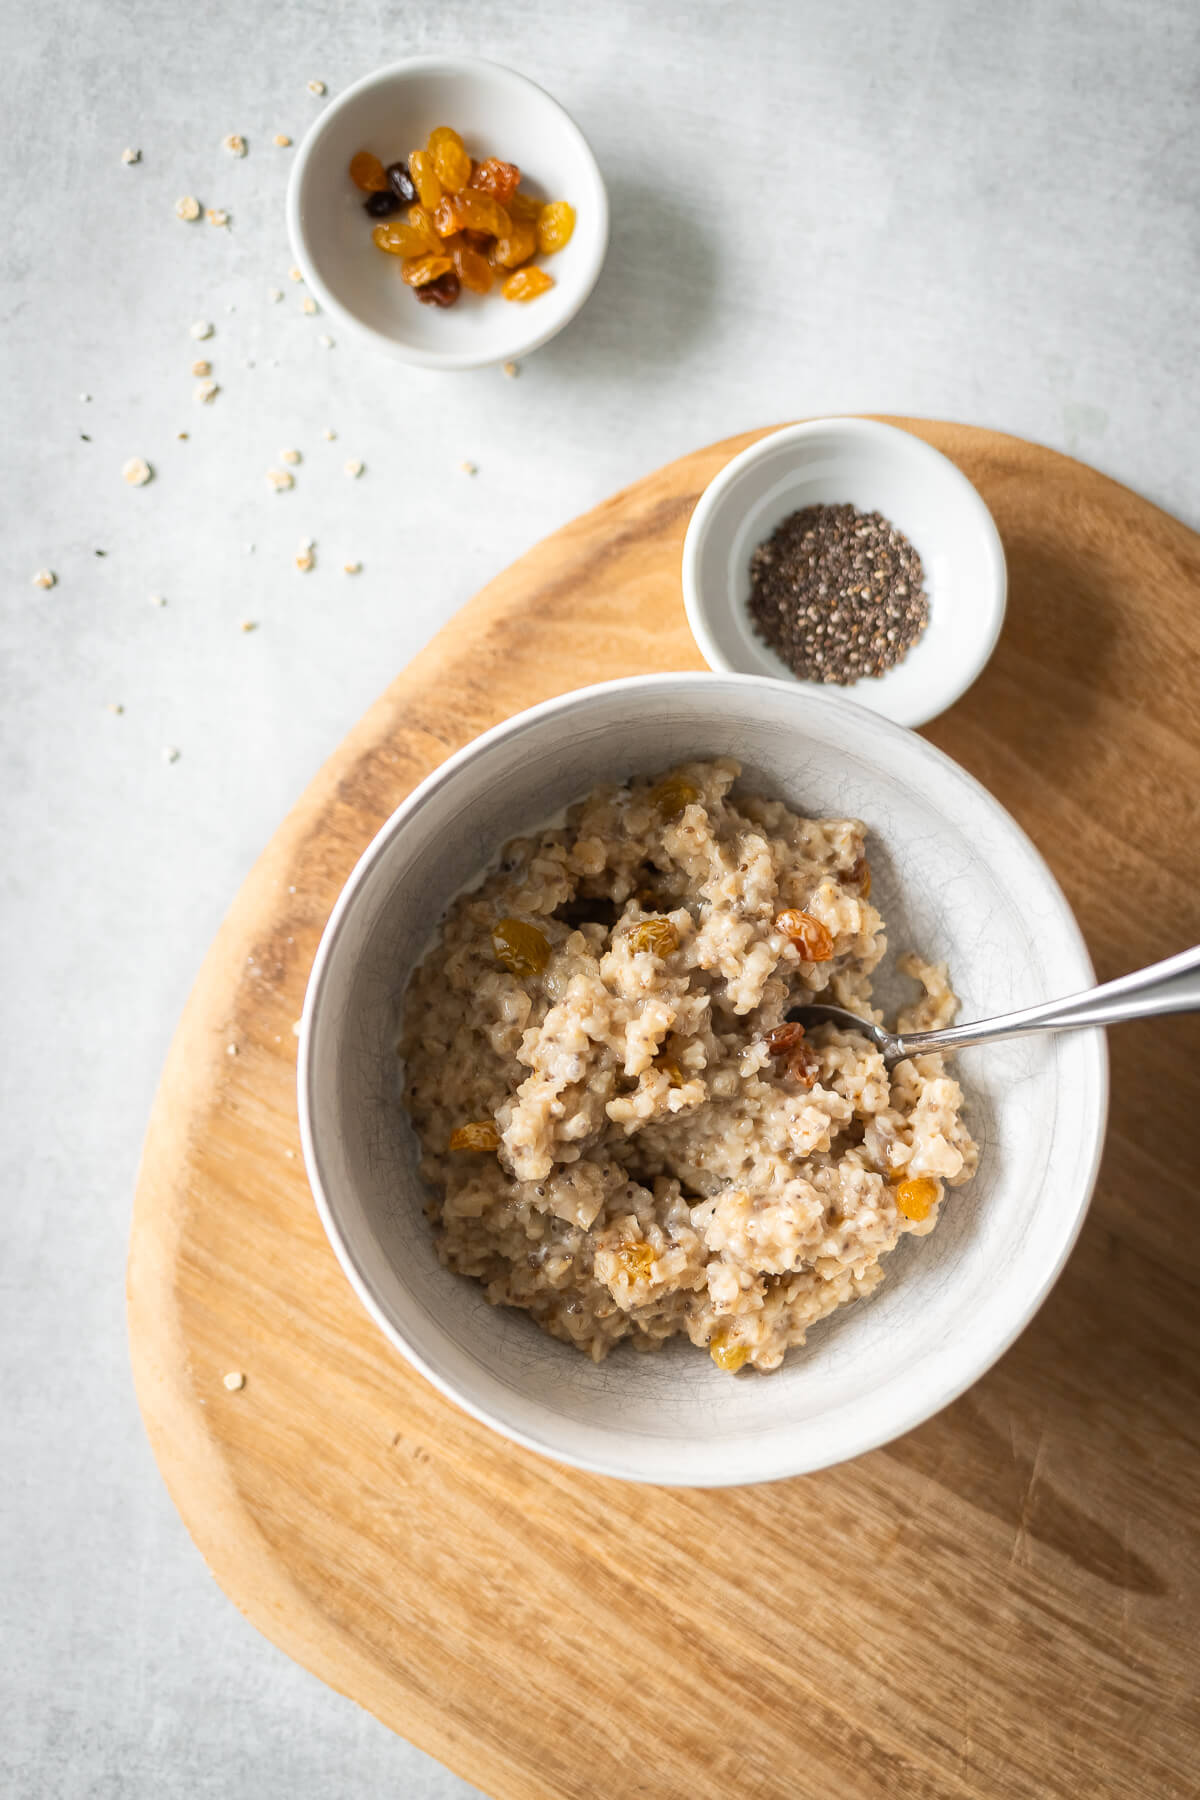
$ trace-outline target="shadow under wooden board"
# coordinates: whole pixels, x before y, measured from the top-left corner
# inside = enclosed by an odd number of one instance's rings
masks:
[[[502,1440],[446,1402],[391,1349],[359,1305],[326,1243],[306,1186],[296,1127],[293,1027],[322,925],[361,849],[413,785],[469,737],[532,702],[605,677],[701,666],[682,614],[677,567],[687,519],[703,486],[753,434],[697,452],[648,477],[538,545],[467,606],[389,688],[303,796],[254,869],[207,957],[170,1052],[149,1130],[137,1194],[128,1272],[130,1330],[139,1401],[168,1488],[217,1579],[246,1615],[286,1652],[499,1800],[699,1800],[735,1792],[742,1800],[1194,1796],[1200,1789],[1195,1657],[1200,1588],[1197,1374],[1200,1345],[1200,1020],[1129,1026],[1112,1035],[1112,1125],[1095,1205],[1065,1274],[1033,1324],[990,1374],[935,1420],[852,1464],[769,1487],[705,1492],[634,1488],[557,1467]],[[1200,939],[1200,745],[1195,674],[1200,643],[1200,537],[1089,468],[1021,441],[965,426],[898,420],[954,458],[985,495],[1003,537],[1012,582],[1007,627],[985,676],[926,734],[987,784],[1033,836],[1066,888],[1104,978]],[[242,1391],[222,1387],[229,1369],[246,1371]]]

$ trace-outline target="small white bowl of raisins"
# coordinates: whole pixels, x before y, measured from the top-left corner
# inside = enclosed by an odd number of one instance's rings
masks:
[[[306,137],[294,165],[288,196],[288,225],[296,261],[320,306],[352,333],[393,357],[427,368],[461,370],[501,363],[528,353],[560,331],[583,305],[596,282],[608,245],[608,200],[599,167],[580,129],[556,101],[528,78],[495,63],[470,57],[429,56],[407,59],[367,76],[334,100]]]

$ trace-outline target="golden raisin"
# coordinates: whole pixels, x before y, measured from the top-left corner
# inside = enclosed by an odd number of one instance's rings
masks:
[[[939,1184],[931,1177],[914,1177],[899,1182],[894,1189],[894,1196],[897,1208],[904,1217],[914,1222],[924,1222],[939,1197]]]
[[[492,943],[498,960],[515,976],[522,977],[537,975],[546,967],[551,955],[551,945],[545,935],[536,927],[523,920],[515,918],[503,918],[492,929]]]
[[[477,167],[471,177],[469,185],[474,189],[491,194],[507,210],[520,182],[520,170],[517,165],[492,157],[486,157]]]
[[[618,1262],[622,1271],[631,1281],[648,1276],[655,1260],[655,1252],[649,1244],[644,1241],[620,1246],[615,1253]]]
[[[820,1070],[819,1058],[813,1049],[806,1044],[801,1043],[794,1048],[789,1055],[786,1070],[787,1075],[805,1089],[810,1089],[814,1086]]]
[[[428,249],[432,252],[439,253],[441,249],[441,240],[434,224],[432,213],[426,208],[418,204],[411,207],[408,213],[408,224],[420,232],[424,238]]]
[[[372,153],[365,151],[360,151],[353,156],[349,165],[349,173],[352,180],[361,191],[369,193],[385,192],[389,190],[390,184],[384,166],[379,158]]]
[[[541,211],[541,204],[526,193],[516,191],[508,201],[502,201],[514,221],[520,221],[536,225]]]
[[[552,202],[542,208],[537,223],[537,238],[539,250],[545,254],[555,253],[565,247],[573,233],[576,217],[575,210],[568,202]]]
[[[481,294],[489,293],[493,280],[493,271],[486,258],[468,244],[456,240],[451,251],[455,269],[464,287]]]
[[[648,952],[664,958],[679,947],[679,936],[677,928],[669,918],[657,917],[645,920],[631,927],[626,934],[626,941],[632,954]]]
[[[378,248],[391,254],[407,258],[415,258],[429,253],[430,247],[424,232],[411,225],[392,219],[375,226],[371,235]]]
[[[463,1124],[451,1132],[448,1147],[450,1151],[493,1152],[499,1147],[500,1136],[495,1124],[491,1119]]]
[[[786,1021],[764,1033],[764,1042],[770,1054],[774,1056],[781,1055],[795,1047],[804,1036],[805,1028],[800,1022]]]
[[[685,1077],[678,1063],[670,1058],[660,1056],[655,1059],[654,1067],[666,1076],[671,1089],[681,1088],[685,1082]]]
[[[665,821],[678,815],[686,806],[701,800],[700,790],[680,775],[666,777],[651,790],[649,797],[655,809]]]
[[[435,171],[444,188],[454,194],[467,187],[472,171],[472,160],[460,142],[442,141],[434,154],[434,165]]]
[[[775,930],[789,937],[806,961],[816,962],[830,960],[834,953],[832,936],[825,925],[807,912],[796,909],[790,909],[779,913],[774,922]]]
[[[436,157],[439,147],[444,144],[451,144],[463,148],[463,141],[460,135],[454,128],[447,126],[438,126],[431,131],[428,137],[425,148],[427,154],[432,158]]]
[[[440,239],[445,239],[457,233],[460,227],[460,222],[456,215],[452,196],[444,194],[432,213],[432,223]]]
[[[420,204],[431,213],[442,198],[442,185],[434,166],[432,157],[425,151],[414,151],[409,160],[410,175],[417,191]]]
[[[415,289],[431,284],[453,268],[450,256],[437,254],[427,254],[405,261],[402,265],[401,272],[403,280]]]
[[[517,302],[529,302],[554,286],[554,279],[538,266],[525,266],[510,274],[503,284],[502,293],[505,300]]]
[[[491,252],[493,262],[500,268],[515,269],[527,262],[537,252],[537,237],[534,227],[526,223],[514,222],[506,235],[497,237]]]
[[[709,1344],[710,1355],[717,1366],[728,1372],[735,1372],[741,1368],[749,1358],[750,1352],[748,1346],[735,1341],[731,1327],[720,1327],[713,1334]]]
[[[443,217],[452,220],[451,229],[468,229],[499,237],[507,236],[512,227],[508,213],[490,194],[468,189],[444,197],[435,219],[439,232],[449,235],[443,227]]]

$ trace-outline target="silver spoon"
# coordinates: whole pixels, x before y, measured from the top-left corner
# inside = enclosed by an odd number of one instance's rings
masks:
[[[1200,1011],[1200,950],[1199,946],[1085,992],[990,1019],[931,1031],[919,1031],[895,1034],[840,1007],[816,1003],[794,1006],[785,1017],[807,1027],[828,1024],[867,1035],[881,1051],[887,1066],[920,1053],[952,1051],[973,1045],[1033,1034],[1103,1026],[1133,1019],[1177,1012]]]

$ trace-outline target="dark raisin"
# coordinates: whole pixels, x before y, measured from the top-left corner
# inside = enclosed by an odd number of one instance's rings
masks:
[[[382,218],[391,215],[400,209],[401,202],[394,192],[389,189],[372,193],[364,203],[364,209],[371,217]]]
[[[406,162],[402,160],[388,166],[386,172],[391,188],[398,201],[407,205],[417,201],[417,191]]]
[[[413,290],[418,301],[427,305],[434,305],[443,309],[452,306],[459,298],[461,286],[457,273],[452,270],[448,270],[432,282]]]

